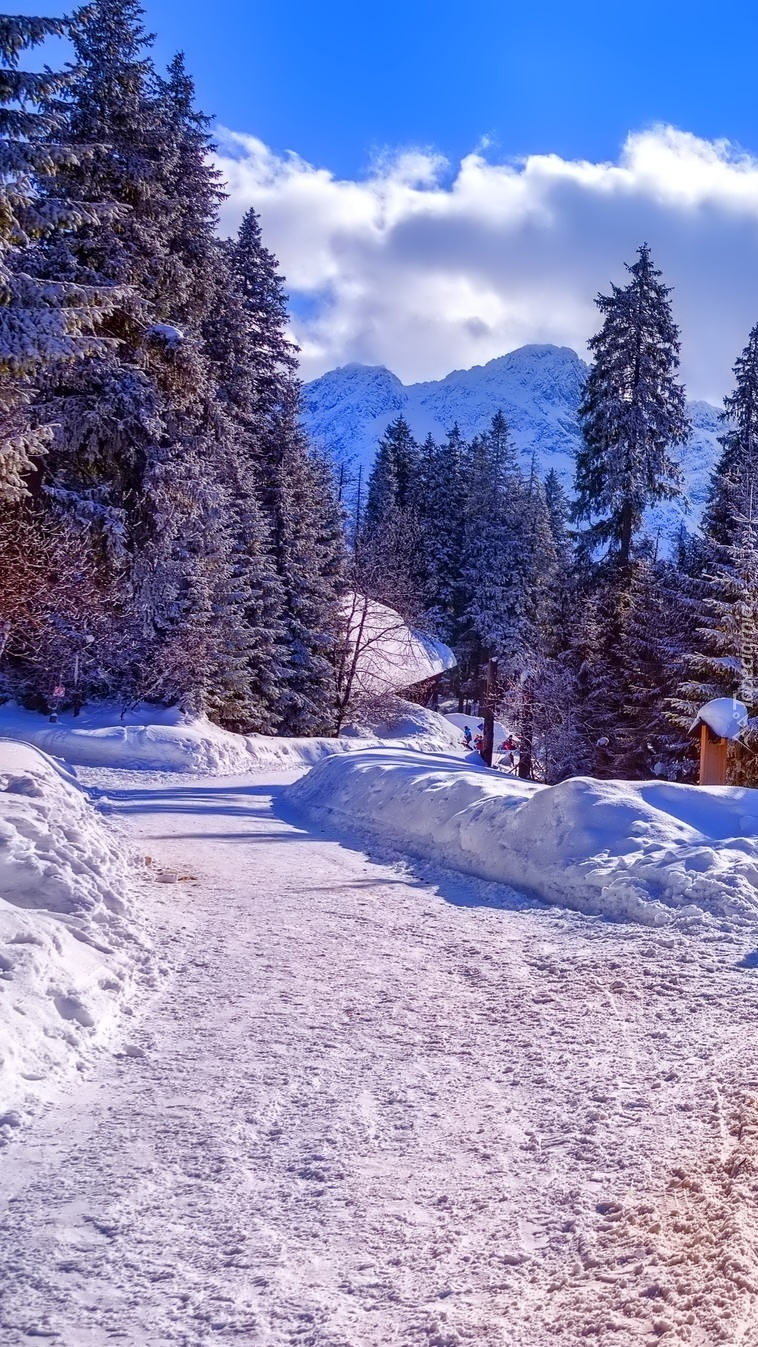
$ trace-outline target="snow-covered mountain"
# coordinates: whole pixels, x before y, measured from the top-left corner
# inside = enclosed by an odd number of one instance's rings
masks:
[[[587,366],[571,348],[531,344],[468,370],[454,371],[441,380],[404,385],[397,376],[383,366],[345,365],[303,386],[303,420],[314,442],[356,470],[362,463],[365,476],[373,461],[378,440],[391,420],[402,414],[418,439],[430,433],[439,440],[456,422],[466,438],[485,429],[495,412],[502,409],[527,471],[534,455],[541,475],[554,468],[569,489],[573,478],[574,453],[579,439],[578,409]],[[684,519],[690,528],[699,517],[718,450],[717,437],[721,431],[718,409],[701,401],[688,405],[693,427],[692,439],[681,456],[688,498],[656,509],[649,522],[654,530],[670,536]]]

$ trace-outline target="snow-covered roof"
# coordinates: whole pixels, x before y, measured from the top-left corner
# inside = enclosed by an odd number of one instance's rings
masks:
[[[695,727],[702,722],[708,726],[714,734],[721,738],[737,740],[748,721],[748,710],[745,704],[733,698],[725,697],[711,700],[701,708],[695,722]]]
[[[353,690],[368,696],[408,688],[454,667],[457,661],[451,649],[431,636],[410,628],[398,612],[387,606],[359,595],[349,594],[345,601],[348,643],[357,653]]]

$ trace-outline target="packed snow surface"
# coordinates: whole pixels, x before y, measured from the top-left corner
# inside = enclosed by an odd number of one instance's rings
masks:
[[[359,788],[357,829],[342,815],[294,811],[283,773],[203,780],[92,769],[85,777],[111,800],[114,818],[175,884],[145,884],[144,900],[167,968],[160,985],[138,1004],[122,1041],[0,1156],[0,1342],[7,1347],[46,1341],[57,1347],[258,1347],[610,1347],[753,1347],[758,1340],[758,1037],[758,959],[754,925],[707,922],[658,930],[586,916],[412,857],[366,836]],[[728,801],[716,832],[726,834],[735,816]]]
[[[275,736],[234,734],[217,726],[204,717],[192,717],[177,709],[141,704],[124,710],[114,703],[85,707],[78,717],[67,711],[52,723],[45,716],[8,704],[0,706],[0,735],[24,741],[77,766],[222,775],[244,773],[263,766],[293,767],[312,764],[328,754],[350,752],[385,740],[430,751],[449,751],[457,741],[444,718],[397,698],[389,698],[379,713],[361,711],[362,727],[356,732],[349,721],[340,738],[280,738]]]
[[[758,915],[758,792],[740,788],[707,788],[658,782],[631,783],[576,777],[549,788],[423,755],[376,750],[350,758],[323,761],[292,790],[297,805],[359,821],[406,850],[437,859],[457,870],[524,889],[546,901],[617,919],[633,919],[653,926],[668,923],[674,910],[684,919],[703,916],[754,920]]]
[[[129,900],[131,872],[122,842],[110,831],[69,773],[30,745],[0,740],[0,1143],[20,1121],[26,1111],[67,1073],[90,1062],[100,1040],[108,1033],[129,995],[134,973],[147,964],[145,941]]]

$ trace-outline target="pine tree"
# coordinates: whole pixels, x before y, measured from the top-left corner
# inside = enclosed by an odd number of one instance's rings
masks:
[[[269,529],[271,554],[282,595],[281,630],[289,658],[276,693],[275,712],[283,732],[306,734],[326,730],[334,714],[333,656],[339,625],[339,605],[345,556],[340,514],[334,483],[324,462],[311,454],[298,423],[299,397],[295,351],[287,336],[286,300],[275,257],[264,247],[258,216],[251,209],[245,217],[229,257],[231,283],[238,310],[235,360],[247,362],[248,381],[237,379],[233,418],[243,431],[254,464],[260,503]]]
[[[758,641],[758,473],[758,324],[734,365],[735,388],[724,401],[725,432],[721,438],[722,453],[713,475],[703,520],[703,538],[696,543],[691,585],[697,594],[699,619],[689,637],[687,666],[671,705],[682,729],[691,724],[703,703],[717,697],[738,695],[755,714]],[[751,766],[755,745],[748,742],[747,747],[730,747],[730,781],[752,784],[755,774]]]
[[[584,441],[577,454],[575,518],[586,523],[581,542],[590,550],[606,543],[622,568],[628,567],[646,506],[673,497],[679,492],[680,474],[670,450],[685,443],[689,433],[683,387],[675,380],[679,362],[679,334],[671,314],[668,289],[661,281],[646,243],[638,249],[637,261],[627,266],[631,279],[626,287],[612,286],[611,295],[599,295],[595,303],[604,317],[602,328],[589,342],[593,358],[580,411]]]
[[[678,727],[670,705],[685,674],[688,641],[695,619],[695,608],[685,574],[675,564],[644,559],[635,564],[625,598],[625,609],[619,649],[620,680],[623,696],[612,734],[610,757],[614,776],[631,779],[656,775],[679,779],[693,774],[692,740],[684,727]]]
[[[116,300],[103,329],[109,348],[61,373],[43,387],[39,401],[57,429],[45,462],[42,484],[46,497],[66,515],[90,526],[111,564],[122,565],[129,553],[139,546],[148,526],[139,516],[146,476],[156,459],[165,459],[161,366],[175,360],[171,343],[148,336],[153,325],[171,318],[166,295],[159,294],[168,270],[167,239],[173,220],[163,175],[173,151],[163,147],[163,131],[152,66],[144,55],[146,43],[139,6],[132,0],[99,0],[75,12],[69,28],[75,54],[65,87],[54,106],[68,140],[80,153],[61,175],[63,186],[69,198],[85,203],[108,202],[109,212],[97,227],[86,220],[62,239],[53,239],[37,260],[41,277],[65,277],[73,282],[115,287]]]
[[[704,534],[719,548],[729,548],[739,533],[742,520],[758,513],[758,324],[751,331],[746,345],[734,365],[735,388],[725,399],[723,417],[727,428],[720,440],[722,451],[713,475],[709,497],[703,520]]]
[[[488,431],[474,439],[468,448],[463,468],[465,483],[463,491],[464,529],[461,569],[461,598],[463,618],[456,652],[471,675],[490,658],[508,659],[513,649],[513,578],[520,565],[518,557],[520,518],[524,485],[515,448],[510,438],[504,416],[499,412],[494,415]]]
[[[124,695],[176,699],[192,709],[211,709],[225,679],[239,680],[233,635],[239,609],[234,590],[226,490],[221,463],[225,426],[215,410],[201,327],[211,303],[210,286],[219,195],[216,172],[206,163],[209,144],[202,117],[192,108],[192,87],[180,62],[174,62],[167,81],[158,80],[147,56],[141,9],[133,0],[97,0],[74,15],[70,29],[76,59],[59,106],[71,142],[89,148],[65,173],[66,190],[78,201],[107,200],[111,212],[96,230],[87,221],[42,253],[40,273],[115,286],[118,298],[103,328],[111,345],[43,388],[40,403],[56,422],[56,434],[44,467],[42,487],[50,507],[77,521],[101,552],[105,569],[123,573],[121,627],[131,635],[130,657],[120,648],[113,676]]]
[[[244,673],[239,687],[229,689],[220,713],[223,723],[236,730],[272,733],[280,726],[289,663],[284,618],[284,591],[274,562],[270,523],[261,503],[252,344],[257,337],[257,326],[245,309],[237,292],[231,244],[218,244],[215,271],[216,299],[204,324],[205,348],[211,361],[217,410],[226,424],[223,469],[229,497],[227,525],[231,533],[233,576],[242,611],[235,640],[244,650]]]
[[[364,594],[390,606],[410,621],[416,620],[423,606],[423,579],[420,563],[420,460],[418,447],[405,420],[401,416],[388,426],[379,444],[368,484],[366,506],[356,556],[355,586]]]
[[[86,219],[96,229],[100,219],[96,207],[86,207],[61,195],[62,171],[75,157],[72,147],[60,138],[61,125],[53,107],[66,83],[66,76],[48,71],[30,73],[17,69],[21,52],[64,30],[63,20],[0,15],[0,323],[0,503],[17,501],[28,494],[28,480],[50,440],[50,428],[30,411],[34,389],[41,373],[99,346],[95,331],[109,299],[103,291],[69,283],[59,278],[39,279],[30,273],[41,240],[59,238]]]
[[[710,569],[693,580],[699,617],[688,651],[688,674],[682,681],[675,704],[683,719],[691,723],[701,706],[713,698],[739,695],[753,707],[758,691],[753,685],[758,672],[755,664],[755,633],[758,628],[758,521],[744,520],[734,544],[723,550],[723,560],[710,564]],[[704,555],[701,543],[698,555]]]
[[[462,579],[462,571],[465,540],[465,504],[468,489],[467,468],[468,448],[456,424],[448,434],[443,444],[437,445],[429,436],[422,449],[419,472],[419,504],[422,535],[421,559],[424,582],[424,606],[430,626],[442,639],[455,648],[459,643],[465,618]]]
[[[570,531],[571,504],[567,493],[555,471],[551,469],[545,480],[545,502],[554,558],[554,568],[548,581],[547,612],[546,622],[548,630],[547,647],[550,655],[556,656],[569,650],[574,625],[578,594],[579,579],[576,568],[573,540]]]

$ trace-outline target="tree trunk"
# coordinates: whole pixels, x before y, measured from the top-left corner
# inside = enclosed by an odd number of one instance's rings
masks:
[[[527,680],[524,684],[522,710],[520,730],[520,741],[518,771],[519,778],[531,779],[533,775],[533,752],[534,710],[530,685]]]
[[[487,667],[487,673],[484,700],[483,727],[483,740],[481,750],[481,756],[487,766],[491,767],[492,763],[494,743],[494,718],[498,664],[496,659],[489,659]]]
[[[628,501],[622,508],[620,534],[620,540],[619,561],[622,568],[629,568],[632,539],[632,504]]]

